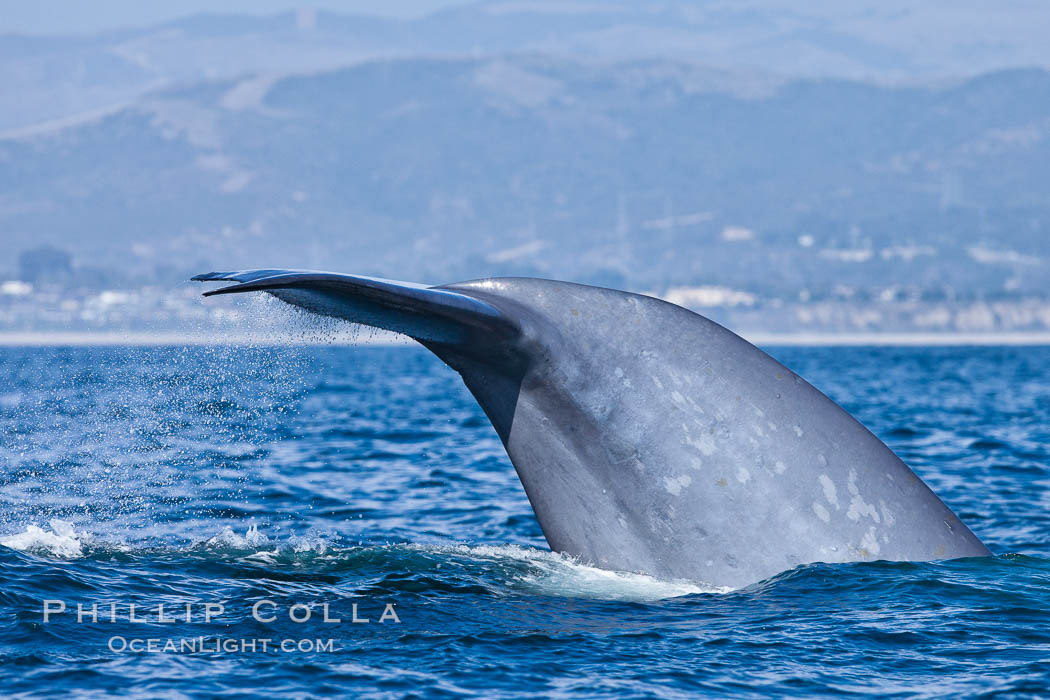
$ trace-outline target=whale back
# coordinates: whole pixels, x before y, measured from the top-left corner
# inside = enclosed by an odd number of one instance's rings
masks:
[[[462,283],[445,287],[487,302],[520,323],[519,343],[531,361],[517,381],[514,408],[490,412],[551,547],[604,567],[734,587],[751,583],[802,563],[871,560],[926,560],[989,554],[987,549],[939,498],[882,442],[833,401],[764,352],[718,324],[688,310],[651,297],[583,285],[519,278]],[[482,406],[504,402],[510,392],[488,367],[473,365],[460,370]]]

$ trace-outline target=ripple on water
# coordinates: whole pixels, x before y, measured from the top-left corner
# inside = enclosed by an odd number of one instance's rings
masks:
[[[0,598],[5,692],[177,694],[217,696],[251,692],[285,696],[339,694],[667,696],[758,694],[807,696],[846,693],[945,695],[992,693],[1042,695],[1050,680],[1045,661],[1050,653],[1050,472],[1050,348],[774,348],[774,355],[843,404],[908,461],[999,556],[946,562],[809,564],[736,591],[596,569],[549,551],[497,436],[455,373],[413,348],[0,348]],[[226,639],[257,636],[333,638],[336,649],[288,654],[115,654],[106,648],[112,635]],[[148,621],[77,625],[74,612],[43,625],[40,610],[44,598],[145,610]],[[154,608],[224,603],[223,618],[206,623],[198,606],[190,624],[160,624]],[[354,603],[368,624],[319,622],[322,604],[349,621]],[[275,622],[259,623],[250,611],[259,600],[275,603]],[[312,607],[310,623],[292,622],[287,610],[298,602]],[[401,622],[378,622],[386,603],[393,603]]]

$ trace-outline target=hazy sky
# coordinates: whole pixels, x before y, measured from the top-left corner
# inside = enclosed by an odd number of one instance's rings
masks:
[[[226,0],[220,4],[206,0],[180,0],[176,2],[158,2],[138,0],[92,0],[85,2],[78,0],[0,0],[0,33],[62,34],[90,32],[124,27],[148,25],[203,12],[220,12],[232,14],[270,14],[300,7],[337,10],[341,12],[372,14],[393,17],[408,17],[419,16],[445,7],[466,4],[466,0],[346,0],[310,0],[302,3],[291,0]]]

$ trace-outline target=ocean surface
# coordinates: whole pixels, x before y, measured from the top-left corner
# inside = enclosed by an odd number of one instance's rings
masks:
[[[847,408],[909,463],[993,550],[996,557],[926,563],[812,564],[735,591],[595,569],[551,553],[495,432],[453,371],[418,347],[285,346],[0,348],[0,694],[6,696],[351,697],[656,697],[890,694],[905,696],[1046,695],[1050,690],[1050,348],[768,348],[772,354]]]

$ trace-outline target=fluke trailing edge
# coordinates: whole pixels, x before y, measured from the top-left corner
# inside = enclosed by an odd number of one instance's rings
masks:
[[[206,295],[263,291],[309,311],[402,333],[418,340],[459,373],[494,425],[513,463],[551,548],[600,567],[734,587],[749,584],[802,563],[872,560],[929,560],[991,554],[985,546],[891,450],[835,403],[759,349],[714,322],[685,309],[651,297],[602,288],[530,278],[498,278],[431,287],[351,275],[280,270],[253,270],[199,275],[194,280],[239,282]]]

